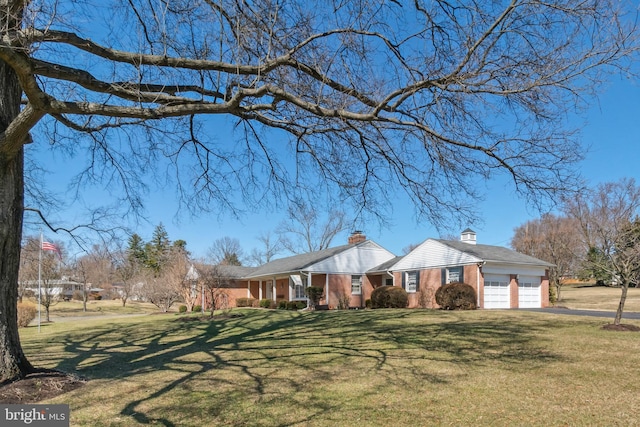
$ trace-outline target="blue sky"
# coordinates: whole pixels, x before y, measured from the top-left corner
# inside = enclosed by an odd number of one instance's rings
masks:
[[[616,76],[614,81],[603,91],[597,104],[593,104],[583,117],[575,116],[569,126],[585,122],[582,134],[585,149],[590,146],[585,159],[579,167],[590,185],[594,186],[601,182],[614,181],[624,177],[632,177],[640,181],[640,88],[637,83]],[[275,229],[283,217],[283,212],[270,212],[253,215],[249,214],[239,220],[203,216],[196,220],[183,218],[177,223],[175,219],[176,206],[167,205],[165,196],[149,201],[150,225],[139,229],[143,238],[149,238],[156,223],[163,222],[171,239],[185,239],[194,255],[204,255],[215,239],[225,236],[238,237],[246,253],[260,245],[256,238],[260,233]],[[488,191],[485,200],[479,208],[482,223],[472,226],[478,234],[478,243],[508,246],[514,229],[528,220],[538,217],[539,213],[523,200],[516,197],[511,186],[506,182],[487,182]],[[396,210],[391,227],[381,229],[378,224],[372,223],[370,227],[363,230],[368,237],[396,254],[401,254],[403,248],[412,243],[417,243],[431,237],[439,237],[437,231],[428,223],[416,223],[409,208],[404,214]],[[333,245],[346,243],[349,232],[345,231],[334,239]]]
[[[574,127],[584,123],[581,134],[587,157],[579,166],[583,176],[591,186],[625,177],[632,177],[640,182],[640,174],[638,166],[640,159],[640,88],[636,82],[615,76],[609,86],[603,88],[599,101],[583,114],[569,119],[566,126]],[[178,205],[173,188],[165,191],[154,192],[145,200],[148,221],[139,225],[135,230],[146,240],[151,237],[154,227],[162,221],[172,240],[183,239],[187,241],[187,247],[195,257],[205,256],[208,249],[216,239],[226,236],[238,238],[246,254],[253,248],[260,246],[257,236],[268,231],[273,231],[283,218],[285,209],[255,214],[248,213],[239,219],[214,215],[200,215],[195,219],[185,215],[177,215]],[[538,212],[516,196],[507,181],[492,181],[486,183],[487,190],[486,199],[479,207],[480,223],[473,226],[478,235],[478,243],[508,246],[514,229],[528,220],[540,216]],[[396,209],[389,227],[381,228],[379,224],[373,223],[362,228],[366,236],[399,256],[403,248],[412,243],[418,243],[430,237],[439,237],[438,232],[428,223],[417,223],[410,208],[405,210]],[[61,158],[45,159],[51,172],[49,185],[64,193],[68,178],[68,169]],[[345,244],[350,231],[345,231],[334,239],[333,245]],[[47,239],[68,241],[67,237],[45,233]],[[64,214],[67,219],[80,214],[72,209]]]

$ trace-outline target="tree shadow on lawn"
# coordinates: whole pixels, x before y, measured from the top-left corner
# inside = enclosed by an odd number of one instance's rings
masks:
[[[271,381],[274,370],[304,371],[309,374],[286,377],[286,399],[295,399],[296,394],[307,389],[309,381],[335,383],[333,366],[353,365],[366,370],[367,375],[385,376],[385,381],[400,383],[419,381],[441,384],[451,382],[451,377],[421,367],[421,372],[394,372],[398,366],[404,366],[411,360],[483,366],[499,361],[509,369],[531,369],[560,358],[542,345],[539,331],[549,328],[550,324],[536,318],[513,322],[511,318],[483,320],[457,313],[414,310],[379,310],[296,313],[253,309],[233,318],[190,318],[186,321],[166,321],[107,325],[86,334],[73,333],[63,337],[64,355],[56,369],[77,373],[89,379],[129,379],[156,371],[166,372],[167,382],[144,397],[132,400],[123,407],[120,414],[131,417],[141,424],[157,423],[167,426],[176,425],[165,416],[155,417],[143,411],[144,404],[166,396],[178,387],[189,389],[192,383],[206,376],[210,389],[229,387],[239,392],[218,401],[192,402],[193,405],[209,405],[209,416],[215,417],[249,397],[256,402],[267,402],[282,398],[266,390],[265,381]],[[305,422],[340,406],[341,402],[312,399],[298,402],[305,405],[295,423]],[[236,374],[229,376],[213,374],[215,378],[210,378],[212,369]],[[189,407],[171,408],[170,413],[189,412]],[[238,385],[244,382],[252,385]]]

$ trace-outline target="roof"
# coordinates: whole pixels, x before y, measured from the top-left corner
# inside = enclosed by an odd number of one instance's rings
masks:
[[[279,259],[270,262],[256,268],[245,278],[253,278],[268,275],[272,275],[283,274],[303,270],[307,267],[326,259],[332,257],[345,251],[367,242],[366,241],[355,244],[351,244],[334,247],[319,251],[296,255]]]
[[[390,270],[394,265],[402,259],[405,257],[403,256],[398,256],[396,257],[391,259],[375,267],[374,267],[367,271],[367,273],[386,272]]]
[[[216,275],[230,279],[241,279],[251,274],[257,267],[240,266],[232,265],[219,265],[197,264],[195,266],[196,270],[201,269],[205,269],[216,268]]]
[[[484,261],[491,262],[497,262],[515,264],[523,264],[539,266],[546,266],[551,267],[555,265],[534,257],[520,253],[516,251],[504,247],[480,244],[471,244],[459,241],[449,240],[433,239],[447,246],[478,258]]]

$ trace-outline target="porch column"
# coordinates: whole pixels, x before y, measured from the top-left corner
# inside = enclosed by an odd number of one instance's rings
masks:
[[[259,291],[258,296],[260,297],[257,299],[261,300],[263,299],[262,290],[263,283],[262,278],[259,282]]]
[[[308,287],[312,286],[312,274],[310,271],[308,274],[307,288]],[[307,303],[307,307],[309,304],[309,299],[307,295],[306,290],[305,291],[305,296]]]
[[[272,282],[272,301],[276,301],[277,285],[277,281],[275,277],[274,278]]]
[[[330,274],[326,273],[325,278],[325,302],[328,307],[329,305],[329,275]]]

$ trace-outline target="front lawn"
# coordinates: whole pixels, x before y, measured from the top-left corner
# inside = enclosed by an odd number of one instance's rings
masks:
[[[34,326],[21,331],[24,348],[31,361],[38,366],[75,372],[90,379],[85,386],[48,402],[70,404],[72,426],[121,426],[144,425],[187,426],[299,426],[534,425],[637,425],[640,421],[640,407],[635,403],[640,392],[638,355],[640,350],[640,334],[601,331],[600,327],[606,320],[513,311],[448,312],[423,310],[384,310],[305,312],[262,310],[234,310],[211,321],[189,316],[166,315],[46,325],[39,334]]]

